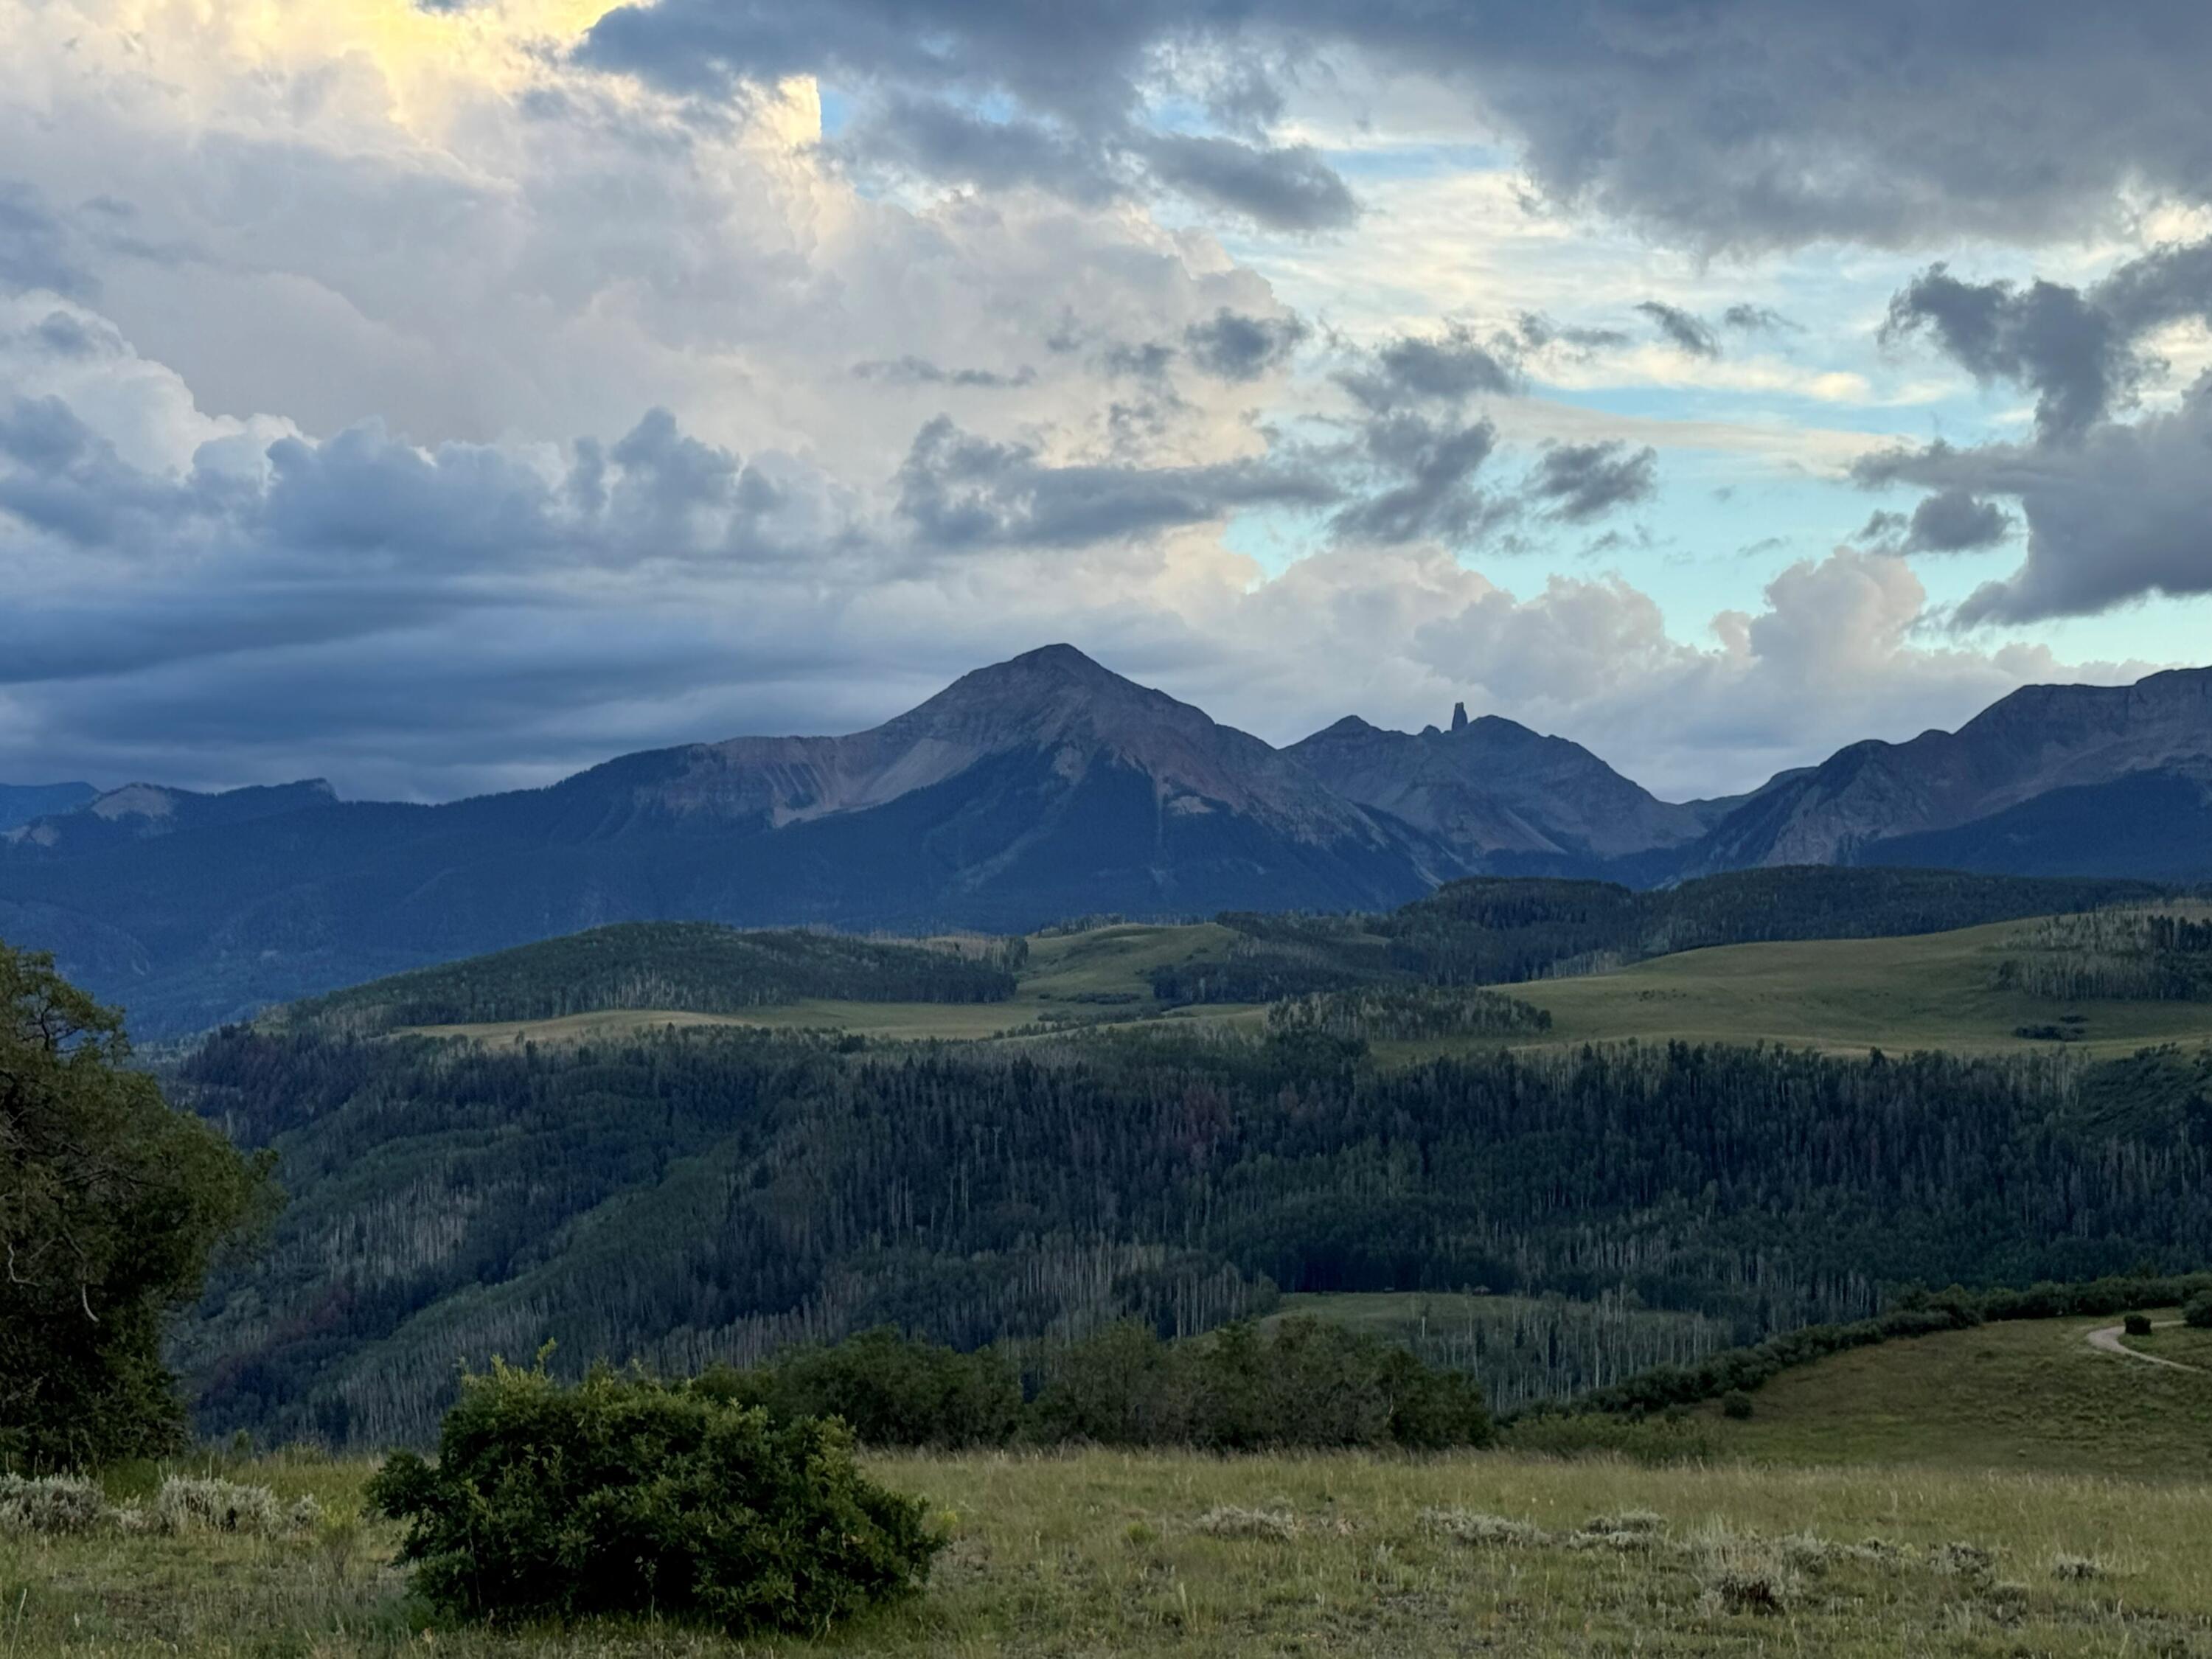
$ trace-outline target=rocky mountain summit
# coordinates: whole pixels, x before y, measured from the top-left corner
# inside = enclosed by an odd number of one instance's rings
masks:
[[[0,832],[0,938],[57,951],[67,969],[155,1030],[185,1029],[386,973],[628,919],[919,932],[959,927],[1010,932],[1085,913],[1190,918],[1224,909],[1334,910],[1388,908],[1459,875],[1541,873],[1650,885],[1708,871],[1789,863],[1905,863],[2001,872],[2212,879],[2212,670],[2160,673],[2130,688],[2044,687],[2017,692],[1954,732],[1859,744],[1730,801],[1665,803],[1575,743],[1456,706],[1448,727],[1391,732],[1351,716],[1282,750],[1060,644],[971,672],[915,708],[867,731],[836,737],[744,737],[623,756],[549,787],[429,806],[339,800],[319,781],[209,795],[136,783]]]

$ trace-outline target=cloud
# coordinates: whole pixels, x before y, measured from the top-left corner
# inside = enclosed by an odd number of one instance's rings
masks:
[[[1628,344],[1630,337],[1621,331],[1599,327],[1560,325],[1541,313],[1522,312],[1515,319],[1515,329],[1520,344],[1531,351],[1543,349],[1557,343],[1581,349],[1616,348]]]
[[[1694,356],[1711,358],[1720,356],[1719,341],[1710,325],[1692,313],[1658,301],[1648,300],[1638,304],[1634,309],[1650,319],[1667,339],[1682,351]]]
[[[1249,382],[1284,365],[1309,334],[1305,324],[1296,316],[1267,317],[1248,315],[1224,307],[1212,318],[1191,324],[1185,331],[1184,342],[1193,361],[1203,371],[1227,382]]]
[[[1737,302],[1729,306],[1721,315],[1723,326],[1746,331],[1771,331],[1796,329],[1800,326],[1771,308],[1747,302]]]
[[[937,550],[954,551],[1004,545],[1065,546],[1153,535],[1164,530],[1218,522],[1240,507],[1285,504],[1321,505],[1334,497],[1334,487],[1310,476],[1257,461],[1182,467],[1146,467],[1096,464],[1048,465],[1031,447],[983,440],[940,416],[922,428],[898,474],[898,510],[924,544]]]
[[[1466,325],[1454,324],[1439,337],[1402,336],[1387,343],[1360,366],[1340,374],[1340,382],[1367,409],[1380,415],[1426,402],[1455,408],[1478,395],[1510,395],[1521,389],[1521,376],[1509,360],[1476,340]]]
[[[1619,441],[1583,444],[1558,444],[1545,450],[1529,479],[1528,494],[1549,513],[1570,523],[1583,524],[1622,506],[1650,499],[1657,487],[1657,453],[1649,446],[1633,449]]]
[[[1985,549],[2001,542],[2011,530],[2012,519],[1993,502],[1979,500],[1966,491],[1953,489],[1923,498],[1916,507],[1909,521],[1904,550],[1909,553],[1961,551]]]
[[[2039,279],[2023,288],[2008,281],[1968,283],[1953,276],[1943,263],[1932,265],[1892,300],[1883,332],[1888,340],[1926,331],[1945,354],[1982,381],[2008,380],[2035,392],[2037,433],[2046,442],[2072,441],[2098,421],[2133,404],[2142,386],[2159,366],[2142,356],[2138,343],[2145,334],[2174,321],[2197,317],[2212,322],[2212,242],[2160,248],[2125,264],[2088,290]]]
[[[1264,148],[1220,137],[1175,135],[1152,141],[1145,150],[1152,175],[1169,188],[1274,229],[1306,232],[1341,228],[1358,218],[1358,204],[1348,186],[1310,146]]]
[[[1870,458],[1856,469],[1862,483],[1913,484],[1942,492],[1935,500],[1963,502],[1992,495],[2017,502],[2027,527],[2027,556],[2014,574],[1978,588],[1955,613],[1959,625],[2030,623],[2056,617],[2094,614],[2152,594],[2187,597],[2212,591],[2212,377],[2197,380],[2177,409],[2127,423],[2105,422],[2090,426],[2069,445],[2003,444],[1960,449],[1941,444]],[[1958,522],[1987,527],[1985,506],[1965,513]],[[1938,523],[1953,523],[1951,507],[1932,510]],[[1915,511],[1914,533],[1923,533],[1922,511]]]
[[[41,289],[75,298],[88,297],[95,289],[94,280],[73,254],[67,227],[47,209],[40,192],[23,181],[0,179],[0,292]]]
[[[1150,125],[1154,109],[1194,101],[1232,129],[1267,130],[1297,90],[1348,58],[1385,86],[1407,82],[1463,100],[1516,143],[1539,187],[1552,198],[1629,217],[1706,249],[1795,246],[1832,237],[1906,246],[1936,235],[2052,240],[2114,223],[2131,188],[2204,202],[2212,185],[2212,152],[2196,111],[2212,22],[2191,0],[2154,0],[2116,12],[2055,0],[1970,0],[1935,9],[1905,0],[1777,10],[1749,0],[1574,0],[1543,8],[1440,8],[1419,0],[1291,0],[1266,9],[1157,0],[1042,9],[941,0],[816,0],[803,8],[664,0],[611,10],[584,37],[578,60],[691,98],[723,98],[799,73],[905,101],[899,120],[918,122],[917,100],[957,111],[1005,99],[1019,114],[1016,132],[1099,158],[1075,177],[1110,171],[1167,134]],[[1281,223],[1340,222],[1349,193],[1316,178],[1310,189],[1249,180],[1238,212],[1271,200],[1289,208]],[[1211,163],[1216,178],[1259,167],[1257,151]]]
[[[909,355],[895,359],[871,360],[854,364],[850,373],[857,379],[902,386],[945,386],[970,389],[1003,389],[1024,387],[1034,384],[1037,377],[1035,368],[1028,364],[1011,373],[971,368],[948,369],[920,356]]]

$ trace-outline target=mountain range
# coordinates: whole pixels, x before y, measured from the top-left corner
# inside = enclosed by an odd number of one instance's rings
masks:
[[[1075,915],[1383,908],[1468,873],[1602,877],[1643,887],[1723,869],[1802,863],[1909,864],[2005,872],[2212,879],[2212,669],[2160,673],[2130,687],[2040,686],[2014,693],[1960,728],[1896,744],[1863,742],[1736,799],[1664,803],[1579,745],[1492,716],[1399,733],[1349,718],[1282,750],[1109,672],[1069,646],[1053,646],[980,670],[884,726],[842,738],[742,738],[624,756],[548,787],[434,805],[341,801],[319,781],[207,795],[139,783],[24,817],[0,834],[0,939],[56,951],[66,972],[129,1009],[143,1033],[178,1032],[379,975],[621,920],[678,919],[916,932],[947,927],[1020,930]]]

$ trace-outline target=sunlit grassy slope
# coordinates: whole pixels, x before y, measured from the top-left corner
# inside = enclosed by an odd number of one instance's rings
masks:
[[[927,1498],[952,1540],[924,1596],[819,1644],[791,1640],[738,1644],[646,1622],[492,1633],[429,1623],[392,1562],[394,1529],[353,1517],[365,1463],[267,1459],[227,1473],[319,1498],[326,1517],[314,1537],[276,1543],[233,1536],[0,1539],[9,1659],[69,1656],[667,1655],[784,1654],[1067,1656],[1796,1655],[2199,1653],[2212,1615],[2212,1488],[2035,1474],[1771,1469],[1738,1465],[1652,1469],[1488,1453],[1420,1462],[1330,1455],[1238,1459],[1091,1452],[1045,1457],[910,1455],[870,1460],[878,1479]],[[1516,1542],[1479,1542],[1486,1515],[1525,1525]]]
[[[1655,959],[1613,974],[1514,986],[1511,993],[1552,1012],[1551,1043],[1573,1043],[1632,1037],[1739,1042],[1761,1040],[1838,1050],[1941,1048],[1972,1053],[2056,1047],[2050,1040],[2019,1037],[2018,1028],[2049,1025],[2078,1015],[2079,1048],[2106,1054],[2128,1053],[2149,1042],[2212,1040],[2212,1004],[2140,1001],[2060,1002],[1996,988],[1991,981],[2007,942],[2028,925],[2008,922],[1943,933],[1899,938],[1746,945],[1709,948]]]
[[[1749,1420],[1729,1421],[1715,1405],[1701,1408],[1698,1427],[1716,1455],[1802,1463],[1884,1464],[1958,1470],[2013,1469],[2160,1480],[2212,1480],[2212,1373],[2180,1370],[2092,1348],[2087,1333],[2120,1322],[2114,1317],[2008,1322],[1854,1350],[1778,1376],[1756,1392]],[[2156,1334],[2143,1347],[2185,1360],[2203,1353],[2179,1331]]]

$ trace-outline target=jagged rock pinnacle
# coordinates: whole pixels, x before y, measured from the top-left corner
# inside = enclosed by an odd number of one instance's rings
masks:
[[[1455,732],[1463,731],[1468,724],[1468,720],[1463,702],[1456,702],[1454,707],[1450,729]]]

